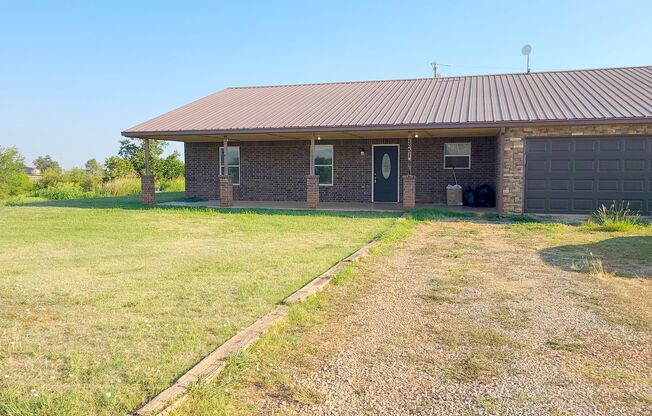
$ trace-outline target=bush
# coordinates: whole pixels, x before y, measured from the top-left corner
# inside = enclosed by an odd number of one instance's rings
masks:
[[[85,191],[79,184],[68,182],[66,183],[57,183],[48,187],[34,190],[31,194],[32,196],[45,198],[53,200],[66,200],[70,199],[93,198],[98,196],[97,192]]]
[[[28,176],[23,171],[24,159],[15,147],[4,148],[0,146],[0,199],[8,197],[22,194],[29,191],[32,186]]]
[[[615,201],[607,208],[604,204],[593,214],[593,218],[588,221],[585,225],[586,228],[601,231],[629,231],[633,229],[641,223],[640,216],[637,212],[629,210],[629,203],[624,202],[616,203]]]
[[[103,184],[102,193],[107,196],[119,196],[136,195],[141,192],[141,183],[140,178],[133,176],[129,176],[125,177],[118,177]]]

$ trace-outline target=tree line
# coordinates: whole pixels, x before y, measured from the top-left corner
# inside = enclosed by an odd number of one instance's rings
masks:
[[[82,168],[62,169],[59,163],[49,155],[39,156],[33,162],[34,166],[42,174],[35,180],[31,180],[25,171],[25,159],[15,147],[0,148],[0,199],[20,195],[38,196],[53,199],[64,199],[86,197],[126,195],[140,193],[140,177],[145,172],[145,154],[143,141],[131,139],[122,139],[117,155],[110,156],[102,164],[95,159],[89,159]],[[184,165],[180,158],[179,152],[175,151],[164,157],[163,153],[168,143],[151,140],[150,145],[150,169],[160,189],[170,191],[183,190]]]

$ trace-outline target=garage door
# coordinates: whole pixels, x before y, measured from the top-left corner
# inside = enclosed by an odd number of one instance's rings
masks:
[[[525,188],[525,211],[532,213],[561,213],[590,214],[603,204],[609,205],[615,200],[629,202],[630,209],[637,210],[644,214],[652,214],[652,137],[623,137],[531,139],[526,140]]]

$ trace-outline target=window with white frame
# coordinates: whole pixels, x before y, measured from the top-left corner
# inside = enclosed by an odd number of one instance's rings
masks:
[[[319,185],[330,186],[328,185],[333,185],[333,145],[316,145],[314,151],[314,174],[319,176]]]
[[[444,169],[470,169],[471,159],[471,143],[445,143],[444,156]]]
[[[233,185],[240,185],[240,148],[237,146],[228,146],[228,174],[232,177],[232,181]],[[219,163],[220,175],[224,175],[224,148],[220,146],[219,151]]]

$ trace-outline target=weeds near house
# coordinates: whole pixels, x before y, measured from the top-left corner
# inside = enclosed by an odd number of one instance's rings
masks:
[[[602,260],[598,257],[594,256],[592,252],[588,252],[588,256],[583,257],[578,261],[574,262],[571,267],[571,269],[599,277],[605,277],[607,274],[604,267]]]
[[[640,216],[637,212],[630,210],[628,202],[618,202],[614,201],[609,207],[603,205],[594,213],[592,218],[585,224],[585,228],[590,230],[614,232],[624,232],[631,231],[641,224]]]
[[[140,178],[133,176],[126,176],[124,177],[119,177],[104,183],[102,188],[104,194],[108,196],[115,196],[136,195],[140,194],[141,190],[141,183]]]

